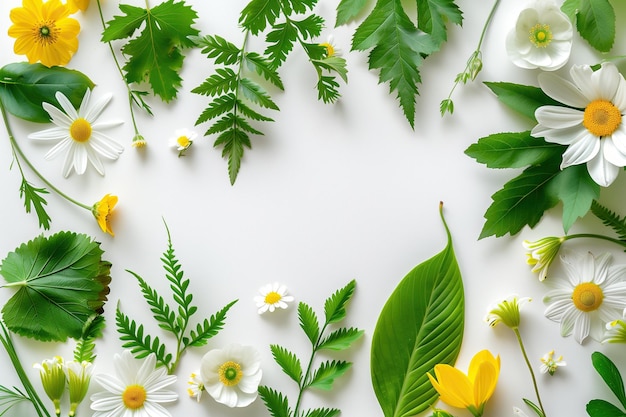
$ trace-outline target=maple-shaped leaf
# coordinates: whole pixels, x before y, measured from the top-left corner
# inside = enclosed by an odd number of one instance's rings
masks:
[[[137,31],[141,30],[140,34],[126,43],[121,50],[128,60],[124,66],[125,75],[127,83],[135,83],[148,82],[154,93],[164,101],[168,102],[175,98],[182,79],[179,74],[184,58],[180,50],[194,46],[193,38],[199,34],[198,30],[192,27],[197,16],[196,12],[183,1],[168,0],[153,8],[143,8],[122,4],[119,9],[125,14],[121,16],[116,16],[108,22],[102,38],[103,43],[132,37]]]
[[[3,288],[14,288],[16,292],[3,307],[2,312],[3,321],[10,330],[18,334],[44,341],[65,341],[68,337],[81,339],[85,326],[90,323],[96,315],[101,314],[109,289],[111,263],[102,260],[103,251],[99,243],[95,242],[86,235],[69,232],[60,232],[47,238],[39,236],[9,253],[0,266],[0,273],[7,282]]]

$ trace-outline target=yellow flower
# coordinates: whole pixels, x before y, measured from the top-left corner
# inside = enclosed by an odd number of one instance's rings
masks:
[[[77,37],[81,27],[76,19],[68,17],[72,11],[72,7],[62,4],[60,0],[49,0],[45,3],[41,0],[23,0],[22,7],[13,8],[10,13],[10,18],[13,24],[8,31],[9,36],[16,38],[14,46],[14,53],[26,56],[31,64],[39,61],[44,65],[48,67],[57,65],[62,66],[67,64],[78,48],[78,41]]]
[[[118,201],[118,197],[107,194],[98,202],[93,205],[92,209],[92,213],[94,216],[103,232],[108,233],[112,236],[114,236],[113,232],[110,225],[110,217],[112,213],[114,208]]]
[[[67,0],[67,5],[69,6],[72,11],[72,13],[75,13],[78,9],[84,12],[86,11],[89,5],[89,0]]]
[[[487,350],[482,350],[475,355],[470,362],[468,374],[466,375],[457,369],[447,364],[441,364],[435,365],[434,370],[436,378],[428,374],[430,381],[439,394],[442,401],[451,406],[458,408],[465,408],[476,417],[482,416],[485,404],[494,392],[500,371],[500,356],[495,357]]]

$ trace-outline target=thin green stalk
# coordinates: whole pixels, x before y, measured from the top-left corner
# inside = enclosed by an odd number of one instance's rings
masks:
[[[539,407],[544,417],[547,416],[546,415],[540,396],[536,379],[535,375],[528,357],[518,328],[512,328],[516,336],[523,356],[530,373],[532,380]]]
[[[321,330],[317,339],[315,343],[312,348],[312,352],[303,378],[302,383],[299,387],[299,391],[293,415],[297,417],[302,398],[305,389],[304,386],[309,378],[311,371],[315,355],[317,351],[323,335],[329,323],[325,323]]]
[[[581,233],[579,234],[567,235],[563,237],[564,240],[568,240],[578,238],[593,238],[607,241],[626,247],[626,242],[615,238],[613,238],[603,235],[587,233]]]

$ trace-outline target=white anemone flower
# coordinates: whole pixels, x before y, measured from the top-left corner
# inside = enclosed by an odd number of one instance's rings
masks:
[[[568,146],[562,157],[561,169],[574,165],[585,164],[592,179],[601,186],[607,187],[615,180],[622,167],[626,166],[626,126],[621,121],[626,112],[626,82],[613,63],[605,63],[595,72],[588,66],[573,66],[570,72],[574,84],[555,75],[544,73],[539,75],[539,83],[544,93],[566,106],[555,106],[551,105],[539,107],[534,114],[539,124],[532,129],[531,135],[535,137],[544,137],[546,141]]]
[[[265,285],[259,289],[260,295],[254,297],[254,300],[258,309],[258,313],[262,314],[268,311],[271,313],[278,309],[288,309],[288,303],[294,302],[294,297],[287,294],[287,287],[275,281],[274,283]]]
[[[509,58],[516,66],[527,69],[533,69],[538,68],[545,71],[554,71],[564,66],[569,59],[573,37],[573,27],[567,15],[561,11],[554,0],[536,0],[531,6],[521,11],[514,28],[510,31],[506,39],[506,48]]]
[[[86,89],[83,99],[78,110],[75,109],[67,97],[62,92],[56,92],[55,97],[63,111],[51,104],[43,102],[42,106],[50,116],[55,127],[31,134],[27,137],[33,139],[47,141],[59,141],[56,145],[46,153],[45,159],[51,159],[64,152],[66,153],[63,169],[63,176],[68,177],[73,168],[80,176],[86,171],[87,163],[91,163],[100,175],[104,175],[104,167],[100,157],[112,160],[116,160],[123,151],[123,147],[118,143],[102,133],[103,130],[120,125],[122,121],[110,122],[96,122],[99,116],[112,98],[112,94],[107,94],[92,104],[90,89]]]
[[[106,391],[95,393],[91,398],[92,402],[91,409],[95,411],[92,417],[171,417],[171,414],[159,403],[169,403],[178,400],[178,395],[174,392],[163,388],[175,383],[177,378],[173,375],[168,375],[164,367],[156,369],[156,358],[154,354],[150,354],[143,360],[135,360],[130,351],[124,351],[121,355],[114,355],[114,365],[115,375],[104,374],[93,377]]]
[[[201,360],[200,377],[207,393],[218,402],[230,407],[245,407],[251,404],[257,397],[258,387],[262,377],[262,371],[260,365],[260,355],[257,350],[250,346],[243,346],[236,344],[232,344],[223,349],[214,349],[206,353]]]
[[[595,258],[590,252],[583,255],[572,256],[571,254],[561,257],[567,278],[558,277],[545,281],[554,288],[545,294],[544,301],[548,306],[545,312],[545,316],[552,321],[559,322],[562,336],[567,336],[573,333],[576,341],[581,344],[588,336],[597,341],[601,341],[603,336],[605,324],[617,318],[626,306],[626,265],[611,265],[611,256],[608,252]]]

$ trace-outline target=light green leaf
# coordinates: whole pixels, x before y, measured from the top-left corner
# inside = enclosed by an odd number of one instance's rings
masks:
[[[462,12],[453,0],[417,0],[418,12],[418,28],[423,31],[431,35],[435,44],[439,46],[447,40],[447,35],[446,22],[449,21],[458,25],[462,25]]]
[[[291,417],[291,410],[290,410],[287,397],[281,393],[269,387],[265,386],[259,386],[258,391],[261,398],[272,416],[273,417]]]
[[[594,368],[602,378],[607,385],[618,399],[624,408],[626,408],[626,394],[622,377],[619,370],[611,360],[604,354],[596,351],[592,353],[592,363]]]
[[[441,214],[447,234],[447,245],[441,252],[416,267],[400,282],[387,301],[381,312],[372,337],[371,360],[371,371],[374,390],[385,417],[407,417],[414,416],[428,409],[436,400],[438,396],[427,376],[438,363],[454,365],[461,346],[464,326],[464,295],[462,279],[453,248],[451,234]]]
[[[548,188],[548,192],[556,196],[563,204],[563,212],[562,216],[564,231],[567,233],[575,221],[579,218],[584,216],[590,209],[593,201],[598,199],[600,195],[600,186],[590,177],[585,163],[568,167],[558,173],[550,183]]]
[[[576,18],[576,13],[579,9],[580,8],[581,0],[565,0],[562,5],[561,7],[561,11],[567,15],[570,19],[574,23]]]
[[[298,314],[300,326],[314,346],[318,341],[319,333],[320,331],[319,326],[319,322],[317,316],[311,307],[301,301],[298,306]]]
[[[367,3],[367,0],[341,0],[337,8],[337,12],[335,26],[336,27],[349,23],[353,19],[362,11]]]
[[[248,78],[241,78],[239,82],[240,91],[247,99],[259,105],[259,106],[275,110],[279,110],[278,106],[275,103],[271,98],[271,97],[260,85]]]
[[[615,37],[615,12],[612,6],[608,0],[586,0],[581,2],[579,11],[576,15],[577,18],[576,23],[577,28],[582,37],[588,41],[591,46],[601,52],[609,52],[613,45]]]
[[[318,347],[321,351],[323,349],[336,350],[343,350],[347,349],[357,340],[363,335],[364,331],[354,328],[340,328],[329,335],[322,340]]]
[[[7,282],[4,288],[11,287],[17,291],[2,308],[3,321],[10,330],[20,335],[44,341],[64,341],[69,337],[76,339],[82,338],[84,326],[96,315],[101,313],[109,290],[111,263],[102,260],[103,251],[98,243],[85,235],[68,232],[60,232],[48,237],[40,236],[22,245],[7,255],[0,266],[0,273]]]
[[[548,96],[539,88],[511,83],[499,82],[485,82],[485,85],[491,89],[495,93],[499,100],[512,109],[526,116],[536,122],[534,114],[537,108],[546,105],[562,105]]]
[[[19,118],[38,123],[46,123],[50,122],[50,115],[42,108],[42,103],[46,102],[60,107],[55,97],[56,92],[62,92],[77,109],[80,105],[87,88],[93,88],[94,84],[87,76],[78,71],[56,66],[49,68],[41,64],[29,64],[24,62],[8,64],[0,69],[0,100],[8,112]]]
[[[335,360],[331,361],[324,361],[314,373],[310,381],[305,386],[326,390],[332,390],[334,381],[346,372],[351,367],[351,363],[344,361],[338,361]]]
[[[356,280],[352,280],[345,286],[337,291],[325,301],[324,310],[325,312],[326,324],[336,323],[344,319],[346,314],[346,307],[354,292],[356,285]]]
[[[300,384],[302,379],[302,369],[300,361],[294,354],[283,347],[276,345],[270,345],[271,352],[276,362],[287,375],[298,384]]]

